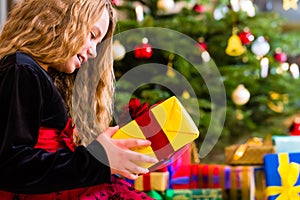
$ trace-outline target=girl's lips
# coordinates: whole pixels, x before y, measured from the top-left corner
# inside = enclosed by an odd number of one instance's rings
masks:
[[[83,58],[78,54],[77,56],[80,63],[80,65],[83,61]]]
[[[81,64],[87,61],[87,58],[86,57],[79,54],[77,56],[79,61],[80,61]]]
[[[82,64],[82,57],[79,55],[77,55],[77,60],[75,60],[75,66],[76,68],[80,68],[80,67]]]

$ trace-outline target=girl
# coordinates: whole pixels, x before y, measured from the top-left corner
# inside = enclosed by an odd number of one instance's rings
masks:
[[[112,39],[114,28],[113,8],[108,0],[23,0],[14,7],[7,22],[3,28],[0,39],[0,197],[7,199],[102,199],[149,199],[146,195],[133,189],[122,179],[113,174],[117,174],[132,179],[136,179],[138,174],[145,174],[149,170],[134,164],[138,162],[156,163],[157,159],[130,151],[132,147],[149,146],[151,142],[144,140],[115,140],[111,138],[119,127],[108,127],[112,119],[112,104],[114,92],[114,80],[111,50]],[[80,129],[77,136],[72,120],[68,114],[73,111],[71,99],[74,83],[75,71],[84,65],[88,67],[88,59],[95,58],[92,68],[101,68],[95,94],[90,94],[93,98],[93,107],[98,121],[96,129],[100,131],[95,133],[90,126],[91,121],[81,120],[86,116],[80,116],[79,121],[84,124],[84,134],[80,134]],[[79,134],[82,143],[73,143],[73,137],[78,138]],[[82,113],[82,109],[79,105],[76,109]],[[88,96],[78,94],[84,99]]]

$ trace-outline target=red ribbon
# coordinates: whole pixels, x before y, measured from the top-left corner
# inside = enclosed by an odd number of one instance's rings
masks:
[[[62,148],[63,146],[62,144],[57,141],[58,135],[60,130],[51,128],[44,127],[40,127],[39,132],[37,145],[36,143],[35,148],[41,148],[46,150],[49,152],[55,152],[58,148]]]
[[[135,120],[139,126],[147,140],[151,141],[151,146],[158,160],[167,159],[174,153],[174,149],[172,146],[165,133],[161,128],[157,120],[151,111],[152,110],[149,110],[142,115],[136,118]]]
[[[57,129],[44,127],[40,127],[39,132],[37,145],[36,143],[35,148],[41,148],[46,150],[49,152],[55,152],[57,149],[67,147],[72,151],[74,151],[76,146],[74,142],[73,141],[73,134],[74,126],[72,126],[72,122],[71,118],[69,118],[64,129],[61,131]]]
[[[208,180],[209,178],[209,166],[207,165],[200,165],[202,166],[200,170],[201,171],[202,179],[201,181],[200,179],[200,188],[209,188]]]
[[[143,177],[143,190],[146,191],[150,191],[151,189],[151,173],[146,173],[148,174],[144,174]]]
[[[217,181],[217,176],[219,179],[219,175],[220,167],[219,166],[215,166],[213,169],[213,177],[212,175],[213,179],[213,188],[219,188],[220,186],[218,179]]]
[[[123,112],[121,114],[118,122],[120,126],[122,126],[142,115],[142,114],[150,110],[148,103],[146,102],[142,104],[139,99],[135,98],[131,98],[133,99],[130,99],[129,103],[123,107],[122,108]]]

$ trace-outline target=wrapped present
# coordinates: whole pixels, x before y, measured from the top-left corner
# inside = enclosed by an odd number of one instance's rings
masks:
[[[264,164],[266,180],[266,194],[269,200],[281,199],[284,200],[291,200],[300,199],[300,181],[299,177],[300,167],[300,153],[280,153],[276,154],[269,154],[265,155],[264,160]]]
[[[177,190],[169,189],[165,192],[164,198],[167,200],[192,200],[192,191],[190,190],[185,190],[181,189]]]
[[[190,189],[192,190],[179,189],[173,190],[175,189],[168,189],[165,193],[165,199],[168,200],[222,200],[222,190],[220,189]]]
[[[198,188],[198,184],[199,168],[197,164],[192,164],[190,165],[180,165],[176,167],[172,165],[168,166],[169,171],[170,175],[170,181],[169,188],[172,189],[193,189]]]
[[[266,185],[265,176],[264,168],[263,166],[259,166],[254,168],[254,176],[255,192],[255,200],[265,200],[266,198],[266,192],[265,194],[266,189]]]
[[[278,153],[291,153],[300,152],[300,136],[272,136],[272,140],[275,147],[275,152]]]
[[[163,172],[150,172],[146,174],[139,176],[136,180],[135,179],[133,184],[134,188],[140,191],[149,191],[153,190],[160,191],[164,191],[168,188],[169,182],[169,172],[167,171]]]
[[[151,141],[151,146],[137,148],[133,149],[134,151],[149,155],[157,158],[160,161],[154,165],[147,163],[137,163],[142,166],[148,168],[152,171],[158,168],[168,160],[176,153],[183,153],[182,150],[193,141],[199,136],[199,131],[197,127],[190,116],[176,97],[172,96],[166,100],[156,105],[120,128],[112,137],[116,139],[133,138],[146,139]]]
[[[264,144],[260,138],[254,138],[256,137],[249,139],[246,143],[237,145],[232,145],[228,147],[225,148],[225,160],[226,164],[235,165],[263,165],[263,161],[264,155],[270,153],[274,153],[275,151],[273,146],[271,145],[264,145]]]
[[[167,166],[172,182],[170,182],[170,187],[168,188],[179,189],[186,189],[195,188],[197,185],[198,176],[198,172],[197,171],[198,167],[192,167],[196,164],[195,163],[199,162],[199,154],[194,151],[196,151],[195,142],[193,142],[190,146],[190,148],[185,151],[182,155],[172,157],[168,166]]]
[[[150,190],[152,191],[145,192],[146,194],[156,200],[163,200],[163,198],[162,194],[161,194],[155,190]]]
[[[192,153],[193,144],[196,142],[192,142],[190,145],[186,145],[186,150],[181,153],[183,154],[179,154],[175,156],[173,156],[169,161],[169,165],[167,165],[173,167],[171,168],[176,168],[183,165],[190,165],[192,162]]]
[[[255,166],[232,166],[228,165],[208,164],[199,164],[199,179],[198,184],[199,182],[198,188],[222,188],[223,194],[223,198],[229,200],[236,199],[245,200],[254,199],[255,188],[254,179],[254,172]]]

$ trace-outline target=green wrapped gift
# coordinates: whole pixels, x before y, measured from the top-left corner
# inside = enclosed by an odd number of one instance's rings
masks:
[[[144,193],[148,194],[147,195],[155,199],[156,200],[163,200],[163,199],[162,195],[158,192],[154,190],[152,190]]]
[[[168,189],[167,191],[166,189],[165,195],[165,199],[168,200],[192,200],[192,191],[190,190],[181,189],[177,189],[173,190],[174,189]]]
[[[166,190],[165,195],[165,199],[168,200],[222,200],[222,190],[221,188],[218,188],[214,189],[174,189],[170,189]]]

